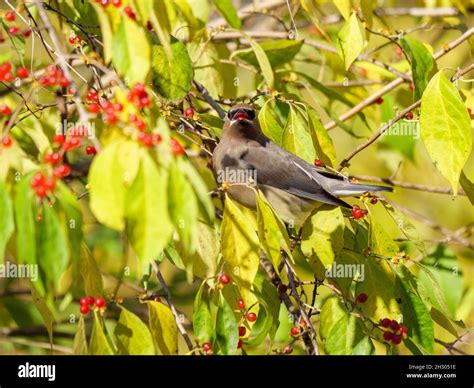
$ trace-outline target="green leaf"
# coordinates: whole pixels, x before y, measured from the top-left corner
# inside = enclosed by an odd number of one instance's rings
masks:
[[[327,130],[323,126],[318,116],[315,111],[311,109],[307,106],[306,109],[309,124],[314,147],[316,151],[317,157],[323,161],[326,165],[331,166],[336,166],[336,155],[335,148]]]
[[[112,45],[112,62],[120,74],[126,76],[128,83],[132,84],[138,82],[145,82],[151,67],[151,49],[148,38],[148,35],[144,28],[140,26],[129,17],[123,17],[118,29],[113,36]]]
[[[94,312],[94,320],[92,332],[90,340],[89,351],[91,355],[113,355],[114,351],[112,347],[104,330],[102,319],[98,314],[99,313]]]
[[[89,354],[87,340],[85,330],[84,318],[81,314],[79,321],[76,334],[75,333],[73,344],[73,351],[74,355],[85,355]]]
[[[173,313],[172,312],[169,307],[160,302],[149,301],[148,303],[149,322],[149,326],[156,350],[161,352],[164,355],[175,355],[178,351],[178,330]]]
[[[348,70],[354,61],[362,51],[366,44],[364,30],[355,12],[351,15],[337,35],[337,39],[336,44],[339,55],[344,61],[346,70]]]
[[[398,227],[402,232],[404,236],[414,244],[421,254],[426,255],[426,250],[424,242],[419,235],[418,231],[405,214],[400,211],[387,203],[383,203],[383,205]]]
[[[216,321],[216,340],[222,353],[227,355],[236,353],[239,338],[238,335],[238,325],[232,309],[224,297],[221,292],[219,299],[219,303]]]
[[[33,191],[30,185],[31,179],[33,174],[28,174],[16,185],[16,193],[14,201],[15,216],[17,232],[16,237],[17,257],[18,263],[32,264],[36,264],[36,223],[35,210],[34,210],[36,199]]]
[[[443,176],[450,182],[455,196],[458,189],[460,174],[472,150],[472,144],[471,121],[465,106],[457,90],[441,70],[430,81],[423,94],[421,102],[421,112],[420,123],[421,137],[431,159]]]
[[[193,188],[183,172],[187,166],[178,159],[172,162],[169,168],[168,199],[169,197],[168,205],[169,213],[180,239],[182,248],[184,249],[185,253],[190,255],[194,253],[196,249],[197,235],[197,229],[198,207],[196,197]]]
[[[12,201],[6,189],[4,182],[0,181],[0,264],[3,262],[5,249],[7,243],[14,231],[14,215]]]
[[[422,42],[410,36],[405,36],[400,39],[400,44],[410,60],[411,64],[413,80],[415,88],[414,99],[419,101],[428,83],[430,73],[435,63],[432,54]]]
[[[146,324],[142,322],[140,318],[120,305],[121,310],[119,319],[115,328],[114,333],[117,340],[117,345],[119,350],[119,354],[130,355],[151,355],[155,354],[152,336]]]
[[[166,245],[170,238],[172,233],[172,225],[169,217],[168,208],[167,181],[168,178],[165,171],[162,167],[158,167],[153,160],[144,149],[139,156],[141,161],[139,170],[134,182],[127,193],[127,217],[131,243],[134,250],[138,257],[141,264],[141,270],[148,268],[148,264],[150,260],[156,258]]]
[[[159,93],[165,97],[173,100],[177,100],[185,96],[190,89],[193,76],[192,62],[185,45],[179,41],[173,38],[171,45],[172,58],[168,57],[162,46],[154,45],[152,49],[152,58],[153,82]]]
[[[206,284],[204,280],[195,298],[193,312],[193,328],[194,336],[197,342],[201,345],[206,342],[212,343],[214,330],[213,329],[212,318],[211,313],[208,302],[202,298],[202,294]]]
[[[333,263],[339,256],[344,246],[344,230],[345,226],[344,219],[341,208],[329,206],[321,206],[315,214],[308,219],[303,226],[301,248],[303,252],[308,259],[311,266],[320,280],[324,277],[325,269],[331,267]]]
[[[84,286],[84,290],[86,295],[104,295],[102,276],[99,268],[91,252],[88,247],[84,245],[84,254],[80,255],[79,266],[79,270],[81,275],[83,279]]]
[[[202,37],[201,39],[191,42],[188,46],[189,53],[194,63],[194,79],[201,83],[207,90],[210,96],[217,100],[224,92],[224,80],[222,72],[223,70],[220,61],[220,56],[216,47],[213,43],[207,42],[207,37]]]
[[[101,42],[103,43],[104,59],[106,63],[110,63],[112,59],[112,53],[113,35],[111,25],[107,13],[101,5],[91,2],[90,5],[92,5],[96,11],[99,22],[100,27],[102,36]]]
[[[351,11],[352,7],[351,0],[333,0],[334,4],[337,8],[345,20],[349,19],[351,15]]]
[[[283,249],[287,254],[291,255],[290,242],[284,223],[280,219],[262,193],[258,190],[257,197],[257,216],[258,234],[260,242],[268,257],[272,262],[275,268],[278,268],[281,261],[281,256],[280,251]]]
[[[446,311],[446,306],[450,318],[454,319],[463,294],[463,285],[464,283],[460,265],[452,250],[441,244],[436,247],[436,250],[423,260],[421,264],[423,267],[418,276],[419,281],[423,284],[433,305],[441,311]]]
[[[321,323],[320,331],[322,336],[326,337],[325,349],[328,355],[370,355],[375,353],[375,349],[371,339],[365,332],[363,323],[354,316],[350,314],[344,309],[339,301],[334,298],[329,298],[323,306],[322,309]]]
[[[274,80],[273,71],[271,65],[267,56],[261,45],[254,40],[246,33],[242,32],[242,35],[246,38],[255,54],[257,61],[262,72],[262,76],[269,87],[273,87]]]
[[[312,164],[314,162],[316,154],[312,142],[311,135],[308,130],[308,126],[305,118],[301,112],[295,107],[291,105],[286,125],[283,134],[282,142],[285,149]]]
[[[69,260],[69,251],[64,230],[61,226],[58,216],[54,208],[43,202],[41,209],[42,219],[38,224],[37,252],[38,256],[37,260],[40,268],[45,277],[46,283],[56,289],[58,288],[60,278],[68,266]]]
[[[250,306],[255,299],[250,291],[259,267],[259,243],[256,231],[252,226],[248,219],[242,211],[239,205],[226,196],[226,201],[223,219],[221,226],[221,250],[224,261],[228,267],[233,278],[239,286],[242,297],[246,305]]]
[[[31,284],[31,292],[32,300],[34,304],[40,313],[42,317],[49,336],[50,343],[53,344],[53,327],[54,317],[44,298],[41,295],[33,284]]]
[[[236,29],[240,29],[241,25],[241,21],[233,4],[231,0],[213,0],[214,4],[218,10],[229,24],[232,27]]]
[[[465,174],[464,171],[461,171],[460,180],[460,182],[459,180],[461,186],[464,190],[468,198],[472,205],[474,205],[474,183],[469,180]]]
[[[82,226],[83,223],[82,218],[82,210],[79,202],[71,190],[61,181],[56,182],[56,196],[65,214],[69,245],[72,258],[78,260],[80,256],[82,240],[83,239]]]
[[[388,257],[392,257],[399,252],[398,246],[388,234],[380,223],[376,221],[374,217],[370,217],[370,247],[372,252]]]
[[[170,45],[170,36],[171,26],[170,17],[166,1],[144,0],[135,0],[136,5],[143,21],[150,21],[157,34],[161,44],[168,57],[172,58],[172,51]]]
[[[270,104],[272,104],[273,99],[268,99],[265,103],[259,112],[258,117],[262,130],[266,136],[276,143],[280,145],[282,144],[282,140],[283,128],[278,121],[274,112],[274,107]]]
[[[363,256],[359,254],[351,252],[347,252],[348,255],[356,260],[358,264],[364,265],[364,280],[356,283],[355,295],[366,293],[369,297],[362,307],[365,314],[377,322],[381,319],[388,317],[388,318],[397,319],[400,313],[400,308],[396,300],[399,295],[396,288],[396,277],[387,261]]]
[[[434,339],[433,322],[429,311],[421,299],[411,288],[407,280],[412,276],[404,266],[400,272],[402,276],[397,277],[397,289],[400,293],[400,297],[401,301],[400,305],[403,316],[403,323],[408,327],[408,337],[414,342],[420,345],[430,353],[433,353]]]
[[[114,142],[107,146],[94,158],[89,175],[90,207],[92,212],[99,221],[108,227],[117,230],[123,230],[125,225],[124,219],[126,187],[128,175],[129,167],[122,163],[119,156],[121,147],[124,144],[120,142]]]
[[[261,42],[260,46],[266,54],[272,68],[276,68],[291,62],[301,49],[304,40],[287,40],[283,39],[281,40],[276,40]],[[239,51],[234,55],[256,67],[260,65],[253,49],[247,49],[245,50]]]

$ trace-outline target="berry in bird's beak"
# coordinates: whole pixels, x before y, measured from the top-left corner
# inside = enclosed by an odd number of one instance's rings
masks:
[[[248,114],[243,111],[239,111],[233,116],[233,120],[246,120],[250,121],[250,118]]]

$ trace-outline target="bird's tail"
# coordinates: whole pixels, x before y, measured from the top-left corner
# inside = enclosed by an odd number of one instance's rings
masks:
[[[353,196],[362,194],[366,192],[375,192],[379,191],[392,192],[394,188],[387,186],[376,185],[366,184],[354,184],[347,182],[340,182],[340,183],[331,187],[331,193],[337,197],[342,196]]]

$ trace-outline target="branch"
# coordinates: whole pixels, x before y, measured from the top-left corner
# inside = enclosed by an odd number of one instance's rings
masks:
[[[179,331],[184,339],[190,351],[194,350],[195,347],[192,342],[190,338],[182,324],[178,313],[176,309],[173,304],[171,295],[166,283],[160,271],[157,263],[153,260],[151,260],[150,263],[165,294],[166,299],[169,306],[175,318],[176,323]]]
[[[421,99],[420,99],[403,110],[393,117],[389,122],[385,124],[377,131],[364,143],[360,145],[346,156],[341,162],[337,168],[338,171],[342,170],[343,168],[348,166],[348,162],[356,155],[363,150],[373,143],[384,133],[392,126],[401,119],[406,116],[406,114],[421,105]],[[455,76],[451,78],[451,82],[455,80],[474,69],[474,64],[472,64],[457,72]],[[470,30],[474,32],[474,28]]]
[[[403,78],[398,77],[385,86],[375,93],[365,99],[345,113],[341,115],[338,119],[338,121],[343,122],[349,119],[367,107],[373,104],[376,100],[397,87],[404,82]],[[474,27],[468,30],[459,37],[444,47],[439,51],[434,54],[433,57],[436,60],[440,58],[462,43],[470,37],[474,32]],[[337,125],[336,121],[331,121],[326,123],[324,127],[328,130],[335,128]],[[410,72],[406,74],[412,74]]]
[[[204,99],[218,114],[221,119],[224,119],[226,113],[220,106],[209,94],[206,88],[201,84],[198,81],[194,80],[193,82],[198,91],[199,91]]]
[[[384,183],[393,186],[407,189],[420,191],[433,193],[453,195],[453,192],[451,188],[446,188],[429,186],[400,181],[389,178],[384,178],[372,176],[364,176],[359,175],[355,176],[350,177],[359,180],[370,181]],[[466,193],[461,189],[458,190],[458,195],[466,196]]]

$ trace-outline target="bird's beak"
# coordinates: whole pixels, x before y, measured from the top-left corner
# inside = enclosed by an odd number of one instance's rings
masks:
[[[232,115],[231,122],[231,124],[238,123],[247,122],[251,122],[252,120],[250,116],[243,110],[240,110],[238,111]]]

